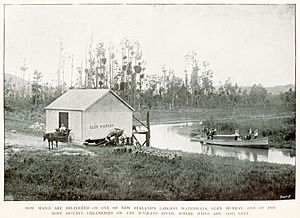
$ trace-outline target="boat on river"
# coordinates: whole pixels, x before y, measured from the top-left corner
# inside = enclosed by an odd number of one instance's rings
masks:
[[[199,141],[203,144],[215,145],[224,146],[240,147],[253,148],[269,148],[268,139],[268,137],[258,138],[259,139],[241,140],[235,140],[234,135],[215,135],[213,139],[201,138],[196,138],[192,139],[195,141]]]

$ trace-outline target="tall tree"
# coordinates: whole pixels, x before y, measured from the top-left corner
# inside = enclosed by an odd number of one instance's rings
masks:
[[[98,43],[96,47],[96,51],[97,65],[95,70],[94,87],[97,88],[107,88],[108,86],[108,77],[106,69],[106,65],[107,59],[105,56],[106,50],[104,46],[104,43]]]
[[[96,85],[93,78],[95,74],[96,68],[95,70],[95,65],[96,63],[95,58],[93,52],[93,37],[91,37],[90,46],[88,52],[88,56],[89,68],[86,68],[85,73],[86,71],[86,76],[85,74],[86,80],[87,88],[92,89],[90,88],[96,87]]]
[[[37,105],[42,102],[40,102],[42,98],[42,84],[41,86],[40,81],[42,77],[42,73],[37,70],[35,70],[33,76],[32,93],[32,102],[36,105]]]
[[[250,101],[253,103],[265,103],[265,101],[267,94],[267,90],[260,84],[258,85],[254,84],[251,88],[249,95]]]
[[[282,102],[285,106],[285,107],[294,109],[295,111],[296,107],[296,92],[292,90],[292,89],[291,87],[288,91],[280,94],[280,98]]]
[[[191,87],[191,104],[194,105],[198,105],[198,101],[199,87],[200,89],[199,82],[199,73],[200,69],[199,66],[199,62],[197,58],[197,53],[193,51],[190,51],[185,57],[185,59],[191,70],[190,89]]]

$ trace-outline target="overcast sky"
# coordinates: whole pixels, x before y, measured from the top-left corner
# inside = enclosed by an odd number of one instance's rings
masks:
[[[5,7],[5,72],[21,76],[20,68],[25,57],[28,68],[26,79],[36,68],[44,74],[44,79],[50,82],[56,79],[59,51],[59,40],[62,40],[66,55],[74,55],[74,68],[85,62],[85,47],[90,41],[92,34],[94,43],[103,42],[107,45],[111,44],[118,45],[124,37],[134,41],[140,42],[147,65],[146,73],[160,73],[163,65],[174,70],[178,76],[183,76],[183,72],[186,66],[183,56],[191,50],[197,52],[199,60],[204,60],[210,62],[210,67],[214,72],[214,80],[217,85],[219,81],[224,82],[228,77],[239,85],[251,85],[260,83],[265,86],[282,85],[295,82],[295,33],[294,6],[288,5],[151,5],[124,5],[60,6],[48,5],[39,6],[11,5]],[[66,81],[69,81],[70,59],[65,64]]]

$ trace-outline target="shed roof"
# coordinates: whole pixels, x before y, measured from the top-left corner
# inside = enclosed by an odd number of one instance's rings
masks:
[[[121,98],[116,94],[112,91],[108,89],[70,89],[64,94],[58,98],[46,107],[45,109],[70,110],[75,110],[84,111],[89,108],[89,107],[103,98],[109,93],[111,93],[125,105],[130,109],[133,111],[135,110]]]

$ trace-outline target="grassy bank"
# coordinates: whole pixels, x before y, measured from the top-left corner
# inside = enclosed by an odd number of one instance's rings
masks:
[[[41,131],[37,131],[29,128],[30,126],[36,122],[40,122],[45,123],[45,111],[43,111],[43,108],[37,108],[33,110],[25,110],[21,112],[15,112],[17,111],[11,112],[5,111],[4,123],[5,131],[9,131],[14,130],[18,132],[21,132],[30,135],[34,135],[39,136],[43,133]]]
[[[177,108],[172,110],[164,109],[154,109],[150,110],[150,120],[152,123],[163,122],[181,121],[192,120],[198,120],[202,121],[212,119],[218,120],[221,119],[232,119],[233,115],[233,110],[231,105],[227,107],[211,108],[193,108],[189,107],[185,108]],[[295,114],[295,112],[287,109],[278,105],[257,106],[239,105],[235,110],[235,119],[247,119],[263,117],[286,116],[290,116],[291,114]],[[45,111],[41,108],[33,108],[35,109],[28,110],[25,109],[19,112],[16,111],[12,112],[5,111],[5,119],[18,122],[23,121],[26,123],[33,123],[37,121],[41,122],[45,122]],[[135,111],[133,115],[139,119],[139,120],[146,121],[146,111]],[[12,128],[18,128],[18,126],[6,126]]]
[[[130,153],[118,154],[114,153],[112,148],[87,148],[95,153],[94,157],[81,155],[77,156],[55,155],[50,151],[21,151],[14,154],[8,159],[5,168],[5,195],[13,196],[14,200],[137,200],[254,200],[281,199],[281,196],[295,197],[295,166],[241,161],[231,158],[213,157],[197,154],[183,154],[181,159],[170,160],[140,155],[135,155]]]
[[[261,136],[268,136],[271,147],[284,148],[292,148],[294,151],[296,146],[295,139],[295,112],[278,105],[256,106],[246,106],[240,105],[235,110],[233,120],[233,111],[232,107],[208,108],[180,108],[172,110],[162,110],[154,109],[150,111],[150,119],[151,123],[177,122],[189,120],[194,120],[205,121],[204,124],[207,127],[214,127],[218,129],[218,134],[229,134],[233,133],[235,129],[239,129],[241,134],[245,135],[250,128],[254,129],[258,129]],[[27,127],[37,121],[45,123],[45,112],[40,107],[33,110],[25,110],[21,112],[5,112],[5,130],[10,131],[11,129],[28,134],[35,135],[41,135],[41,132],[32,130]],[[195,125],[191,127],[186,127],[176,130],[181,134],[194,136],[200,133],[202,126]],[[146,121],[146,111],[137,111],[133,113],[139,120]]]
[[[215,108],[193,108],[189,107],[185,108],[177,108],[172,110],[162,109],[156,109],[150,110],[150,119],[153,123],[160,122],[178,121],[193,120],[198,120],[202,121],[211,119],[212,118],[217,120],[220,119],[231,119],[233,116],[233,109],[231,105],[227,106]],[[240,105],[235,108],[234,117],[237,119],[242,119],[246,118],[248,119],[257,117],[288,116],[288,115],[295,114],[295,112],[287,109],[279,105],[265,105],[267,106],[259,105]],[[141,120],[146,120],[146,111],[137,111],[133,114]]]
[[[296,127],[295,112],[279,105],[272,105],[248,106],[239,105],[235,109],[233,114],[233,106],[216,108],[183,108],[171,111],[167,110],[154,110],[150,111],[150,117],[153,124],[159,122],[161,123],[173,121],[177,121],[194,120],[203,121],[203,125],[198,125],[196,124],[190,127],[174,127],[179,134],[192,136],[199,135],[204,126],[217,128],[219,134],[233,134],[236,129],[240,130],[241,135],[246,135],[250,128],[259,130],[260,136],[269,136],[269,143],[271,147],[293,149],[292,154],[295,154],[296,143],[295,138],[295,129]],[[136,112],[134,115],[145,121],[145,116],[140,112]]]
[[[217,129],[217,134],[233,134],[236,129],[240,130],[240,135],[245,136],[250,128],[259,130],[259,135],[262,137],[268,136],[270,146],[278,148],[290,148],[295,150],[296,146],[295,135],[295,117],[294,116],[290,117],[277,117],[255,118],[225,119],[224,120],[212,119],[205,120],[201,125],[197,124],[187,127],[173,127],[179,134],[186,135],[193,137],[200,134],[203,129],[203,126]]]
[[[200,134],[204,124],[204,126],[217,128],[219,134],[233,134],[236,129],[240,130],[241,135],[246,135],[250,128],[259,130],[260,136],[269,136],[270,147],[283,148],[290,148],[294,150],[296,145],[295,136],[296,121],[295,118],[295,112],[279,105],[262,105],[258,106],[240,105],[233,110],[232,106],[216,108],[182,108],[175,110],[154,110],[150,111],[151,123],[160,123],[176,121],[194,120],[203,121],[203,125],[194,125],[190,127],[176,127],[178,133],[193,136]],[[135,112],[135,116],[142,120],[145,120],[145,112],[139,112]]]

